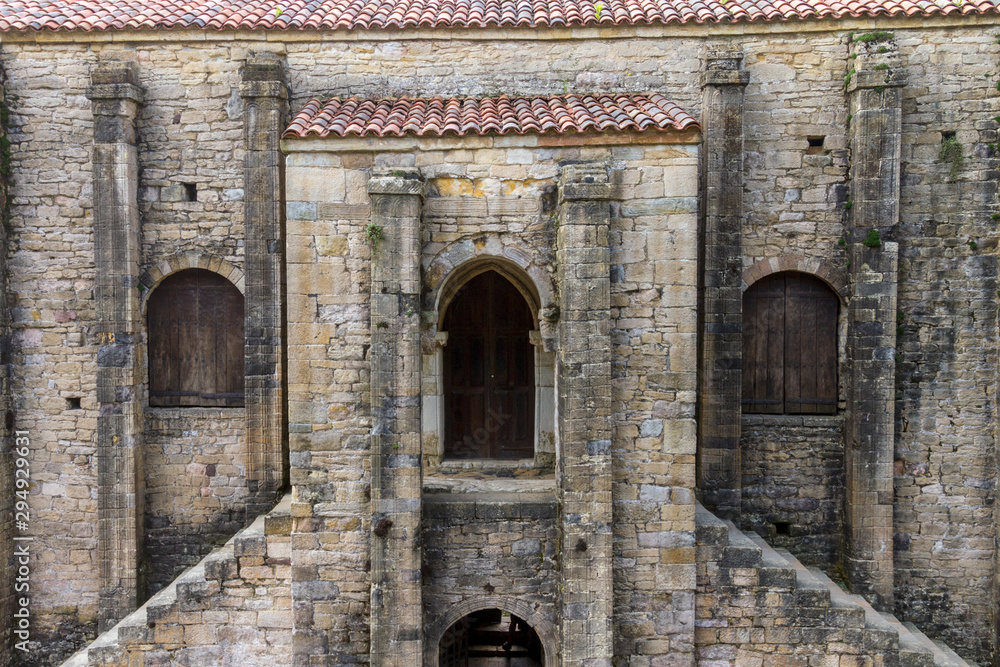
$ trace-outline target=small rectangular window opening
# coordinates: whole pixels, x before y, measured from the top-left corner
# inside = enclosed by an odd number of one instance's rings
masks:
[[[81,409],[81,397],[67,397],[67,409],[72,410],[76,410]]]
[[[774,522],[773,525],[775,529],[775,534],[778,536],[790,536],[791,524],[790,522]]]
[[[823,154],[824,152],[823,146],[825,140],[825,136],[807,136],[808,146],[806,154],[811,155]]]
[[[942,139],[942,143],[950,140],[954,140],[956,137],[956,131],[942,131],[941,133]]]
[[[197,185],[194,183],[182,183],[185,191],[185,197],[186,201],[193,202],[197,201]]]

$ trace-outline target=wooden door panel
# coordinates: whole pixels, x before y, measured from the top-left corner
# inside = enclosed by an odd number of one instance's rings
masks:
[[[760,413],[812,414],[836,412],[837,386],[837,321],[839,310],[839,297],[817,277],[795,272],[768,275],[753,285],[744,297],[743,330],[743,407],[745,412]]]
[[[534,351],[528,339],[528,332],[533,326],[533,319],[524,299],[512,284],[496,272],[489,271],[473,278],[461,288],[450,305],[444,323],[444,330],[450,334],[444,353],[445,433],[445,455],[449,458],[475,457],[506,458],[531,457],[533,453],[534,395]],[[526,405],[521,395],[531,395]],[[475,402],[468,400],[474,395],[479,397]]]
[[[148,305],[149,375],[150,406],[242,406],[244,399],[244,299],[235,286],[220,275],[207,271],[195,269],[181,272],[170,277],[161,284],[150,298]]]

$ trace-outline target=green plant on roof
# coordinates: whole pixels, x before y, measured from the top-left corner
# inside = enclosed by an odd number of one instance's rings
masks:
[[[604,7],[604,2],[595,2],[594,5],[595,18],[599,21],[601,18],[602,11]]]
[[[276,18],[280,17],[283,12],[283,9],[279,6],[281,5],[276,5],[274,11],[275,15],[275,19]]]

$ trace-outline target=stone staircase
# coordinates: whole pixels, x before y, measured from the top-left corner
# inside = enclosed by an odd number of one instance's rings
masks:
[[[739,664],[754,664],[752,656],[760,655],[763,665],[786,664],[768,656],[770,649],[780,653],[782,647],[813,647],[817,655],[882,656],[882,665],[905,667],[976,667],[940,642],[932,641],[911,624],[900,622],[894,615],[877,611],[862,597],[845,591],[820,570],[806,567],[787,551],[774,549],[754,533],[744,534],[732,522],[719,519],[700,505],[695,509],[699,568],[699,595],[710,593],[716,603],[731,603],[743,613],[697,620],[696,644],[701,643],[709,660],[698,660],[701,665],[737,664],[737,656],[744,658]],[[760,639],[772,628],[783,623],[790,626],[774,632],[775,641]],[[720,650],[718,642],[727,642],[732,651]],[[753,625],[760,625],[764,633],[755,635]],[[755,606],[754,613],[745,613],[748,605]]]
[[[117,667],[175,665],[229,665],[235,654],[239,665],[277,667],[291,663],[291,497],[289,493],[269,512],[256,520],[148,600],[145,604],[63,663],[61,667]]]

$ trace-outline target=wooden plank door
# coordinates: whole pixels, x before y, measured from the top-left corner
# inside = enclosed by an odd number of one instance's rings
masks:
[[[242,406],[244,401],[244,304],[242,295],[236,287],[222,276],[206,270],[194,269],[180,272],[167,278],[150,297],[147,309],[149,352],[149,393],[151,406]]]
[[[743,375],[742,400],[744,412],[779,414],[829,414],[837,412],[837,322],[839,311],[839,298],[825,283],[811,275],[795,272],[784,272],[767,276],[751,286],[743,298]]]
[[[533,320],[527,302],[508,280],[495,271],[488,271],[473,278],[461,288],[448,308],[444,324],[449,336],[444,355],[445,431],[445,458],[495,458],[506,459],[529,458],[534,454],[534,350],[529,341],[529,332],[533,327]]]

